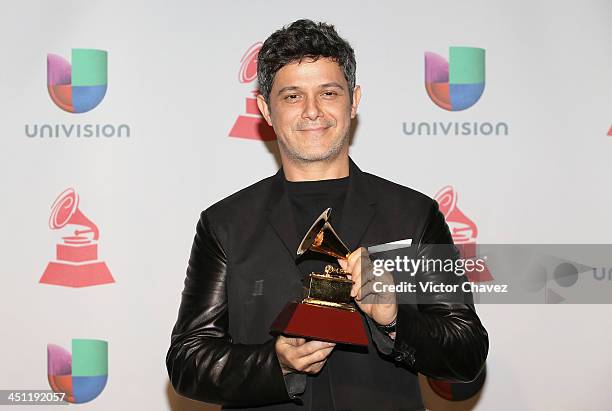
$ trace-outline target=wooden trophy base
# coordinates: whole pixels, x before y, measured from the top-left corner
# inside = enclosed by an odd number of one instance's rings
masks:
[[[290,302],[286,304],[271,326],[273,332],[310,339],[361,346],[368,346],[368,339],[361,316],[358,312],[338,308],[326,307],[305,303]]]

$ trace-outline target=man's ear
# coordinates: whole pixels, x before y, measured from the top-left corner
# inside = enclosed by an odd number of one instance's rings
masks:
[[[272,126],[270,112],[268,105],[265,100],[265,99],[262,94],[258,94],[257,99],[257,104],[260,111],[262,115],[268,124],[268,125]]]
[[[361,96],[361,90],[359,85],[356,85],[353,91],[353,96],[351,110],[351,119],[355,118],[357,112],[357,108],[359,104]]]

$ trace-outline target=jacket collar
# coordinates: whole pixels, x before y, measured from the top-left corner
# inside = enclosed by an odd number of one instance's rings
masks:
[[[355,250],[359,245],[375,213],[376,199],[373,194],[373,190],[369,186],[370,182],[367,177],[349,157],[349,181],[348,190],[345,200],[340,227],[334,227],[343,241],[351,251]],[[297,233],[291,205],[284,183],[285,178],[282,167],[273,178],[268,204],[268,220],[294,260],[297,256],[296,252],[301,238],[305,233]]]

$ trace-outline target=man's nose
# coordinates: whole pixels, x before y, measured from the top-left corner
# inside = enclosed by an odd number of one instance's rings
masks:
[[[304,109],[301,117],[311,120],[315,120],[323,115],[316,98],[312,97],[308,97],[305,101]]]

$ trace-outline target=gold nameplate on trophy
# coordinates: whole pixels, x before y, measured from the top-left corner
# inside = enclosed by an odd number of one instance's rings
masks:
[[[335,268],[328,264],[325,268],[325,273],[311,273],[309,276],[309,283],[306,296],[301,303],[305,303],[333,307],[354,311],[355,309],[350,303],[351,298],[350,293],[353,283],[353,281],[347,278],[345,271],[340,268]]]

